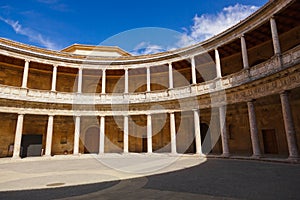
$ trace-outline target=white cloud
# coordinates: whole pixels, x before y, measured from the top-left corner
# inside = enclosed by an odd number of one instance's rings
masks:
[[[237,4],[233,6],[224,7],[222,11],[214,15],[203,14],[200,16],[196,15],[193,20],[193,25],[187,29],[188,28],[184,28],[185,32],[182,36],[178,42],[177,47],[183,47],[194,44],[201,41],[205,40],[223,31],[236,24],[250,15],[258,9],[258,7],[251,5],[247,5]]]
[[[149,42],[142,42],[138,44],[130,53],[134,55],[142,55],[153,54],[161,52],[168,50],[166,49],[165,49],[161,46],[153,44],[152,44]]]
[[[22,26],[19,22],[20,21],[9,20],[11,19],[5,19],[1,17],[0,16],[0,20],[11,26],[16,33],[22,35],[27,36],[31,42],[36,42],[44,47],[45,47],[48,49],[57,50],[61,48],[55,44],[56,43],[50,41],[50,40],[39,33],[29,28],[25,27]]]

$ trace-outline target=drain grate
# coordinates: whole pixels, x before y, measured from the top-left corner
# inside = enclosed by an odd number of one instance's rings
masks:
[[[57,186],[61,186],[66,184],[64,183],[53,183],[45,185],[51,187]]]

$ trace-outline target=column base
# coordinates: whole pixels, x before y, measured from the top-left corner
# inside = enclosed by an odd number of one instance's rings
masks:
[[[228,153],[224,153],[220,156],[224,158],[229,158],[230,156],[230,154]]]
[[[14,156],[12,157],[11,158],[11,159],[15,160],[19,160],[23,159],[19,156]]]
[[[300,157],[298,156],[289,156],[287,159],[288,161],[293,162],[300,162]]]
[[[254,153],[251,157],[251,158],[256,159],[260,159],[262,156],[258,154],[259,155],[254,155]]]

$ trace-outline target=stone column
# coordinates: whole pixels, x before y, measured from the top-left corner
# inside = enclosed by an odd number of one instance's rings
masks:
[[[102,89],[101,93],[104,94],[106,93],[106,69],[102,69]]]
[[[29,65],[30,61],[29,60],[25,60],[25,62],[23,74],[22,85],[21,87],[23,88],[27,88],[28,77],[29,71]]]
[[[152,153],[152,119],[151,114],[148,114],[147,117],[147,151],[148,153]]]
[[[217,78],[221,78],[222,77],[221,70],[221,62],[218,49],[215,49],[215,58],[216,68],[216,72]]]
[[[56,91],[56,87],[57,75],[57,70],[58,66],[57,65],[53,65],[53,69],[52,80],[52,84],[51,91],[55,92]]]
[[[261,153],[259,141],[258,134],[257,123],[255,111],[254,105],[253,101],[249,101],[247,102],[248,110],[249,119],[250,129],[251,139],[252,143],[253,157],[257,157],[257,158],[261,157]]]
[[[170,124],[171,140],[171,152],[172,154],[176,154],[177,153],[176,146],[176,132],[175,119],[175,115],[174,113],[170,113]]]
[[[191,59],[191,64],[192,78],[192,84],[197,84],[196,75],[196,67],[195,63],[195,59],[194,55]]]
[[[105,137],[105,116],[100,116],[100,134],[99,149],[99,154],[103,154],[104,153]]]
[[[16,130],[15,134],[14,147],[13,156],[12,158],[16,159],[20,158],[20,154],[21,144],[23,128],[24,115],[23,114],[19,114],[18,116]]]
[[[173,87],[173,76],[172,63],[169,63],[169,89],[172,89]]]
[[[82,71],[83,73],[83,69],[81,66],[78,70],[78,93],[82,93],[82,78],[83,74]]]
[[[150,92],[151,90],[151,78],[150,71],[150,67],[148,67],[146,68],[147,72],[147,92]]]
[[[225,108],[226,110],[225,106],[220,106],[219,108],[220,124],[221,137],[222,143],[222,148],[223,152],[222,156],[227,157],[229,157],[229,152],[228,137],[226,127],[226,113]]]
[[[280,43],[278,34],[276,22],[273,16],[270,20],[271,31],[272,35],[273,44],[274,52],[275,55],[280,55],[281,53]]]
[[[53,133],[53,125],[54,117],[51,115],[49,115],[48,120],[47,130],[46,143],[45,156],[51,156],[52,141]]]
[[[202,155],[202,151],[201,138],[201,134],[200,123],[199,114],[198,110],[193,110],[194,116],[194,124],[195,136],[196,150],[196,154]]]
[[[287,140],[289,152],[289,158],[292,159],[299,158],[298,148],[297,143],[295,130],[293,120],[292,114],[289,102],[288,92],[286,91],[284,91],[284,92],[280,94],[280,96],[282,107],[283,118]]]
[[[74,148],[73,153],[74,155],[78,155],[79,153],[79,148],[80,132],[80,116],[76,116],[75,121],[75,126],[74,141]]]
[[[129,151],[128,143],[129,143],[128,139],[129,135],[128,118],[128,116],[124,116],[124,132],[123,147],[123,151],[124,153],[128,153]]]
[[[243,34],[241,37],[241,48],[242,52],[243,66],[244,69],[249,69],[249,64],[248,55],[246,43],[245,37]]]
[[[129,92],[128,87],[128,80],[129,82],[128,77],[128,68],[123,69],[125,70],[125,81],[124,86],[125,84],[124,93],[128,94],[127,93]]]

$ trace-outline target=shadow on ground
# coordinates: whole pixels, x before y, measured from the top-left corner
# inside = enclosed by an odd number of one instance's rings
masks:
[[[36,190],[3,192],[0,193],[0,199],[96,199],[190,199],[289,199],[297,199],[300,195],[300,166],[298,165],[235,160],[209,159],[208,161],[200,165],[182,170],[163,174],[134,179],[69,187]]]

